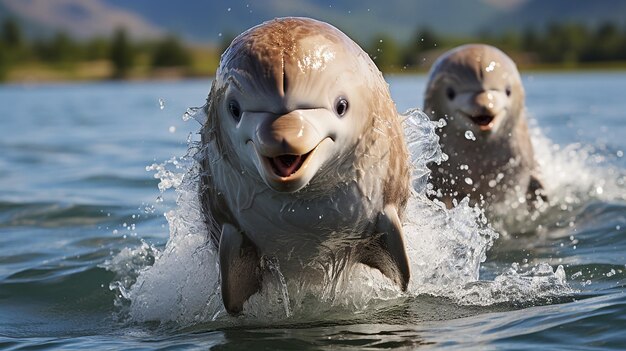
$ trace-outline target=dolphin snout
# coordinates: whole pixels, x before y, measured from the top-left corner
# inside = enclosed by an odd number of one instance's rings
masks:
[[[301,112],[296,110],[274,119],[268,118],[259,124],[256,129],[256,138],[255,142],[261,154],[268,157],[275,157],[281,155],[302,155],[311,151],[323,139],[314,127]]]
[[[491,92],[486,92],[484,91],[477,94],[474,99],[474,110],[472,114],[473,116],[482,115],[489,115],[493,116],[497,114],[500,108],[499,103],[495,94]]]

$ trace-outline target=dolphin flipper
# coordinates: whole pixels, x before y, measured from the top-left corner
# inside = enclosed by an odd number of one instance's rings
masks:
[[[236,314],[242,311],[244,302],[252,295],[260,290],[262,277],[260,265],[260,259],[256,249],[251,241],[242,233],[233,226],[229,224],[223,224],[219,246],[219,259],[221,278],[221,292],[224,305],[229,314]]]
[[[535,175],[531,175],[527,191],[527,199],[531,200],[532,203],[536,202],[539,197],[544,201],[547,201],[548,199],[545,193],[543,185],[539,179]]]
[[[379,216],[376,225],[376,233],[381,234],[373,242],[364,248],[360,255],[359,261],[362,263],[379,270],[405,291],[407,288],[410,277],[410,269],[403,238],[402,228],[395,205],[387,205]]]

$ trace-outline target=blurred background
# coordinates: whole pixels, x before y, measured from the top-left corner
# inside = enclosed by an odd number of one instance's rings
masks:
[[[603,69],[626,68],[626,1],[616,0],[579,1],[559,0],[425,0],[418,1],[333,0],[210,1],[126,0],[0,0],[0,81],[19,82],[125,79],[170,79],[212,76],[218,64],[219,56],[237,34],[250,27],[275,17],[286,16],[305,16],[327,21],[348,34],[370,54],[381,70],[387,73],[426,72],[435,58],[443,51],[457,45],[470,42],[483,42],[498,46],[514,58],[522,69]]]

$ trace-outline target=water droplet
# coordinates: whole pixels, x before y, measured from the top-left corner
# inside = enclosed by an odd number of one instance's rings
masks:
[[[623,157],[624,154],[622,150],[618,150],[616,153],[617,157],[621,157],[619,158]]]
[[[487,67],[485,69],[486,72],[491,72],[495,69],[496,65],[496,62],[495,61],[491,61]]]
[[[473,132],[469,130],[465,132],[465,138],[469,140],[475,141],[476,139],[476,138]]]
[[[158,99],[159,107],[162,111],[163,110],[165,106],[165,101],[161,98]]]
[[[471,185],[473,184],[473,180],[471,178],[467,177],[464,180],[466,184]]]
[[[227,7],[227,11],[230,12],[231,10],[230,6],[228,9]]]
[[[200,108],[191,107],[186,110],[182,117],[183,121],[187,121],[194,117],[197,113],[199,109]]]
[[[494,187],[497,185],[497,181],[492,179],[492,181],[491,179],[488,183],[489,187],[493,188]]]
[[[176,129],[176,127],[174,126],[170,126],[168,130],[169,130],[170,133],[175,133]]]

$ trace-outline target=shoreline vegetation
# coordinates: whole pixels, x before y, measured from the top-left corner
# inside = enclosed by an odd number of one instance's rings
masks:
[[[132,80],[169,80],[212,77],[219,63],[219,57],[234,37],[224,36],[222,42],[214,46],[188,45],[174,35],[168,35],[158,39],[138,41],[132,40],[125,29],[120,28],[109,38],[100,37],[79,41],[60,31],[47,38],[25,38],[17,20],[8,18],[0,25],[0,83],[33,83],[79,81]],[[499,47],[515,60],[522,72],[545,71],[626,70],[626,30],[613,23],[606,23],[593,27],[572,23],[548,25],[544,28],[529,28],[521,32],[507,32],[496,35],[483,33],[465,38],[442,36],[426,28],[418,28],[410,42],[403,43],[395,41],[388,35],[380,35],[366,43],[359,43],[385,74],[426,74],[432,64],[440,54],[451,48],[462,44],[479,42]]]

